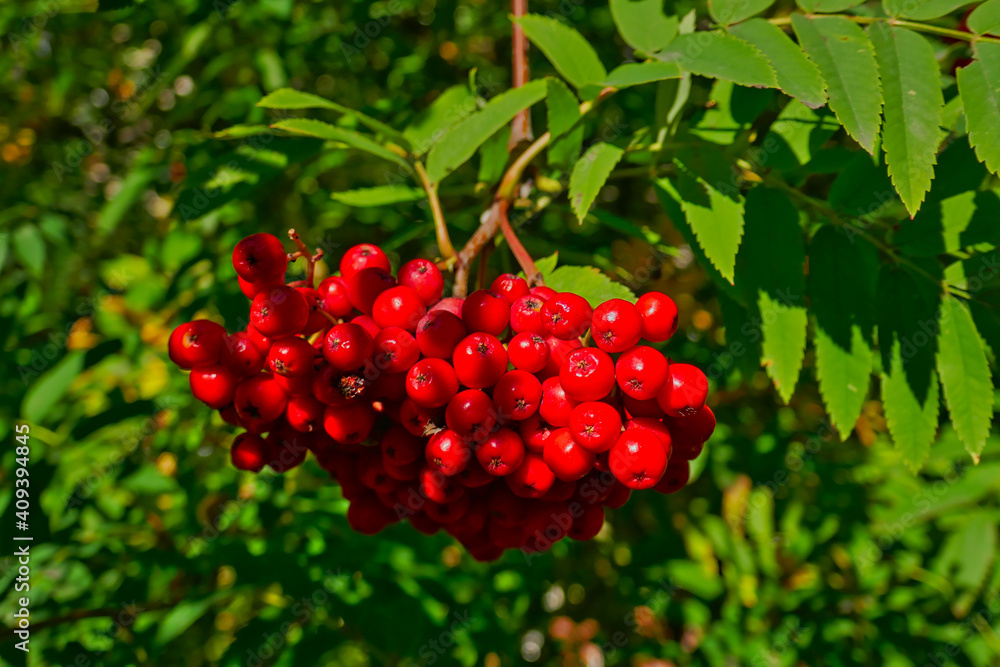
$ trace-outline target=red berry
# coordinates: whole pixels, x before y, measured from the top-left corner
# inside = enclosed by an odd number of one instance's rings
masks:
[[[293,429],[302,432],[318,431],[321,425],[324,412],[326,406],[311,395],[292,396],[288,402],[285,412],[288,423]]]
[[[380,441],[380,447],[383,458],[387,461],[400,466],[410,464],[422,457],[424,446],[423,440],[410,433],[402,426],[393,424],[383,435]]]
[[[267,461],[269,450],[268,445],[260,436],[249,433],[242,433],[234,439],[230,453],[232,463],[237,469],[246,471],[259,472]]]
[[[286,286],[279,286],[257,295],[251,305],[250,320],[252,325],[261,333],[273,339],[301,333],[307,324],[310,316],[309,307],[304,297],[294,288]]]
[[[428,443],[425,452],[425,457],[429,467],[449,477],[456,475],[464,469],[473,455],[472,450],[467,441],[457,433],[449,429],[445,429],[435,434]]]
[[[591,324],[592,314],[592,309],[588,302],[582,297],[572,293],[562,292],[545,301],[541,310],[541,317],[547,333],[560,340],[569,340],[577,338],[584,334]]]
[[[307,336],[322,330],[332,324],[323,311],[322,301],[317,290],[310,287],[301,286],[294,288],[305,298],[309,311],[309,318],[306,325],[301,333]]]
[[[263,334],[251,325],[248,325],[247,330],[247,334],[252,344],[265,358],[273,342],[271,338]]]
[[[508,304],[512,304],[520,298],[529,294],[529,289],[525,280],[513,274],[505,273],[496,278],[491,285],[490,290],[504,298]]]
[[[370,268],[378,268],[387,273],[392,270],[388,259],[384,252],[377,246],[370,244],[359,244],[349,249],[341,259],[339,267],[341,275],[345,280],[349,280],[360,271]]]
[[[669,460],[672,452],[672,437],[670,431],[661,421],[656,419],[639,417],[631,419],[625,426],[626,430],[637,429],[641,429],[646,430],[656,435],[660,441]]]
[[[468,296],[465,300],[462,307],[462,318],[470,332],[484,332],[497,336],[501,334],[507,326],[510,315],[510,305],[501,295],[489,290],[477,290]]]
[[[377,369],[386,373],[405,373],[420,358],[420,351],[414,337],[405,329],[397,327],[390,327],[381,330],[375,338],[374,343],[374,364]]]
[[[593,468],[594,460],[594,453],[585,448],[574,440],[569,428],[560,428],[555,431],[551,439],[546,443],[543,453],[543,459],[558,479],[569,482],[575,481],[583,477]]]
[[[303,375],[313,371],[316,351],[306,340],[296,337],[290,337],[275,342],[270,349],[267,359],[267,367],[276,374],[294,377]]]
[[[544,377],[549,377],[558,376],[562,364],[568,354],[573,351],[582,347],[579,339],[575,339],[564,341],[550,336],[546,339],[546,343],[549,349],[549,360],[540,374]]]
[[[412,332],[416,330],[418,324],[426,313],[426,306],[415,290],[405,286],[398,286],[387,290],[378,295],[374,302],[372,314],[377,324],[382,328],[393,327],[399,327]]]
[[[471,389],[458,392],[449,402],[445,412],[445,420],[449,428],[463,437],[476,442],[483,442],[493,430],[496,424],[496,412],[492,401],[486,393],[478,389]]]
[[[260,374],[244,379],[236,388],[234,402],[238,415],[250,425],[261,425],[273,421],[283,413],[287,405],[288,397],[285,393],[269,374]]]
[[[252,301],[254,297],[262,291],[266,291],[276,286],[284,284],[284,274],[268,281],[260,282],[251,282],[244,280],[241,276],[237,276],[238,284],[242,293]]]
[[[494,476],[504,476],[510,474],[520,466],[525,456],[525,447],[522,440],[518,434],[507,428],[501,428],[494,433],[476,449],[476,456],[479,463],[485,471]]]
[[[330,364],[336,368],[344,371],[356,369],[362,366],[365,360],[370,358],[373,354],[375,349],[373,339],[366,330],[358,324],[352,322],[335,325],[325,336],[323,346],[323,357]]]
[[[571,411],[580,403],[568,397],[558,378],[549,378],[542,383],[543,396],[539,409],[540,417],[554,427],[564,427],[568,425]]]
[[[432,310],[417,324],[416,339],[421,353],[426,357],[451,359],[455,348],[458,344],[467,334],[467,329],[461,318],[446,310]]]
[[[683,488],[689,482],[690,476],[690,462],[686,460],[672,461],[668,465],[666,470],[660,481],[653,487],[655,491],[666,494],[671,494],[676,492]]]
[[[354,309],[349,297],[349,287],[345,278],[337,276],[331,276],[324,279],[319,285],[317,289],[322,307],[333,316],[339,318],[350,314]]]
[[[180,325],[172,331],[168,344],[168,353],[171,360],[180,368],[188,370],[200,366],[207,366],[216,364],[219,360],[227,339],[226,331],[222,326],[207,320],[194,320]]]
[[[658,436],[653,431],[637,428],[625,431],[609,452],[609,464],[612,473],[619,482],[632,489],[645,489],[654,486],[662,477],[667,465],[667,453]]]
[[[325,364],[313,377],[312,393],[319,400],[327,405],[344,406],[356,403],[367,394],[370,384],[369,380],[362,374],[357,372],[346,372]]]
[[[692,364],[670,364],[667,380],[657,396],[657,400],[660,406],[669,417],[685,417],[694,415],[704,407],[708,392],[708,382],[704,373]]]
[[[355,499],[349,506],[346,515],[347,521],[353,531],[366,535],[373,535],[378,533],[391,523],[394,523],[396,518],[391,511],[380,504],[376,496],[370,490],[367,493]]]
[[[407,431],[416,436],[424,436],[439,427],[443,426],[445,422],[440,410],[422,407],[408,397],[402,401],[399,411],[399,420]]]
[[[514,336],[508,344],[509,361],[515,368],[532,373],[538,373],[544,369],[549,359],[549,349],[544,338],[536,333],[524,332]]]
[[[280,279],[285,273],[288,261],[282,242],[275,236],[265,233],[257,233],[244,238],[235,246],[232,257],[234,267],[238,275],[245,280],[252,283],[267,283]]]
[[[606,403],[600,402],[584,402],[575,407],[570,414],[568,427],[575,441],[592,452],[597,453],[609,450],[617,441],[620,436],[622,428],[622,421],[617,409]]]
[[[615,509],[622,507],[630,499],[632,489],[618,482],[616,482],[607,496],[603,501],[603,506]]]
[[[370,315],[359,315],[350,320],[350,323],[360,326],[366,330],[373,340],[375,338],[381,329]]]
[[[243,377],[257,373],[263,369],[266,356],[254,346],[248,332],[240,331],[229,336],[221,351],[221,362],[226,368],[239,377]]]
[[[456,297],[444,297],[429,309],[429,312],[434,312],[440,310],[452,313],[458,317],[462,317],[462,308],[464,303],[464,299]]]
[[[372,399],[383,399],[393,402],[401,401],[406,395],[406,372],[389,372],[379,371],[367,361],[364,373],[367,379],[371,379],[368,394]]]
[[[426,306],[430,306],[440,300],[444,290],[444,279],[442,273],[434,263],[426,259],[418,258],[405,263],[399,270],[398,275],[399,284],[412,288],[418,295]]]
[[[304,461],[308,450],[306,443],[308,436],[285,426],[271,431],[266,439],[269,449],[270,460],[268,464],[276,473],[283,473],[296,467]]]
[[[512,331],[519,333],[529,332],[546,336],[546,331],[541,312],[544,300],[534,295],[527,295],[519,298],[512,303],[510,310],[510,324]]]
[[[457,392],[459,384],[455,369],[443,359],[423,359],[416,363],[408,372],[406,380],[406,388],[407,394],[419,407],[434,408],[446,405]]]
[[[640,401],[631,397],[626,394],[621,394],[621,398],[623,406],[632,417],[648,417],[659,418],[664,416],[663,412],[655,398],[648,400]]]
[[[585,347],[569,353],[564,360],[559,373],[560,382],[569,397],[577,401],[594,401],[604,398],[613,390],[615,382],[615,371],[614,364],[609,355],[596,348]]]
[[[455,476],[465,488],[478,488],[489,484],[496,478],[484,470],[480,464],[476,461],[469,464],[459,474]]]
[[[694,415],[677,419],[668,417],[663,420],[665,427],[669,430],[673,443],[673,451],[676,458],[687,460],[693,460],[701,454],[704,444],[710,437],[714,431],[716,423],[715,417],[710,407],[707,405]]]
[[[468,496],[463,496],[447,504],[441,504],[429,501],[425,504],[424,511],[428,517],[444,525],[447,531],[460,520],[464,523],[464,517],[470,501]]]
[[[623,353],[617,360],[615,370],[617,382],[623,393],[639,401],[654,399],[665,384],[668,374],[668,363],[665,357],[656,349],[646,346],[637,346]]]
[[[585,541],[590,540],[597,536],[603,526],[605,518],[604,509],[600,504],[595,503],[583,505],[582,514],[573,518],[573,523],[567,534],[569,538],[579,541]]]
[[[316,374],[315,369],[302,375],[292,377],[274,374],[273,378],[287,395],[292,396],[297,396],[312,395],[313,388],[313,384]]]
[[[639,342],[642,332],[642,319],[636,307],[627,301],[620,299],[612,299],[599,305],[593,312],[591,328],[591,335],[597,347],[606,352],[611,353],[622,352],[634,346]]]
[[[678,324],[678,309],[674,301],[667,295],[657,292],[650,292],[643,295],[637,300],[636,305],[642,319],[642,338],[651,342],[662,342],[670,338],[676,331]]]
[[[541,420],[540,416],[536,414],[524,421],[518,422],[519,433],[525,445],[528,450],[539,454],[543,452],[545,445],[552,436],[555,430]]]
[[[359,311],[368,315],[372,314],[374,303],[380,294],[396,286],[396,279],[388,271],[381,268],[373,267],[363,269],[352,275],[348,280],[348,293],[351,304]]]
[[[504,374],[492,389],[493,402],[501,421],[526,419],[536,413],[541,402],[542,392],[541,384],[537,378],[528,372],[520,370],[513,370]]]
[[[549,287],[543,285],[539,285],[531,288],[529,293],[540,298],[545,302],[557,294],[555,290]]]
[[[494,385],[507,369],[508,362],[507,353],[499,339],[489,333],[480,332],[471,334],[461,341],[453,353],[453,362],[455,371],[460,382],[469,388],[485,388]]]
[[[355,468],[355,474],[363,485],[379,493],[390,493],[398,487],[395,478],[388,474],[384,466],[379,452],[372,448],[367,448],[358,455]],[[395,496],[393,495],[391,504],[395,504]]]
[[[238,382],[238,377],[221,365],[203,366],[194,369],[189,376],[189,384],[194,397],[215,409],[220,409],[233,402]]]
[[[541,455],[531,452],[526,452],[523,462],[518,468],[504,478],[512,492],[516,495],[523,498],[538,498],[545,494],[552,486],[556,479],[553,472],[544,461]]]
[[[362,403],[356,406],[347,407],[330,405],[326,407],[323,419],[324,431],[339,444],[353,444],[363,442],[370,435],[375,423],[376,413],[369,405]]]
[[[420,492],[425,498],[438,503],[445,503],[453,501],[466,494],[466,488],[455,479],[444,474],[440,471],[428,466],[422,469],[418,479]]]

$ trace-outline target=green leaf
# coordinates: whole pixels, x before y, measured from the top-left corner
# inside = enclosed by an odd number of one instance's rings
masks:
[[[898,18],[908,18],[922,21],[944,16],[967,4],[971,4],[975,0],[883,0],[883,8],[888,15]]]
[[[261,124],[242,124],[235,125],[213,133],[212,137],[218,139],[242,139],[247,137],[263,135],[272,133],[270,126]]]
[[[565,167],[576,161],[582,147],[583,125],[578,123],[581,116],[579,109],[579,101],[569,88],[558,78],[548,78],[548,94],[546,98],[548,131],[553,139],[547,149],[548,163],[553,166]]]
[[[131,172],[126,176],[117,192],[102,208],[96,224],[98,235],[102,237],[107,237],[118,227],[125,215],[140,198],[157,175],[162,171],[158,168],[140,165],[133,168]],[[145,161],[140,157],[140,163]]]
[[[927,394],[922,403],[914,394],[903,370],[903,362],[899,341],[893,341],[890,356],[891,360],[890,371],[882,375],[882,398],[885,416],[890,434],[906,465],[914,473],[918,472],[928,457],[937,430],[939,401],[938,396],[937,375],[932,373]]]
[[[941,137],[940,128],[944,103],[940,82],[940,69],[933,49],[929,42],[915,32],[879,22],[872,25],[868,33],[876,52],[884,100],[883,147],[890,177],[905,206],[912,216],[918,211],[931,184],[938,145]]]
[[[624,41],[633,48],[645,54],[652,54],[667,46],[677,34],[678,20],[677,16],[667,16],[664,11],[663,0],[610,0],[610,8],[614,22]]]
[[[869,153],[873,154],[880,123],[882,95],[874,49],[864,31],[845,17],[809,17],[799,14],[792,14],[792,22],[800,43],[810,57],[818,66],[827,84],[830,106],[849,134]]]
[[[446,89],[433,101],[429,107],[418,113],[402,132],[413,146],[412,152],[416,155],[424,154],[445,135],[448,130],[478,110],[476,97],[467,85],[456,85]]]
[[[543,78],[527,83],[524,87],[509,90],[495,97],[481,110],[474,113],[450,129],[431,150],[427,159],[427,171],[431,182],[438,182],[471,158],[475,152],[485,141],[513,119],[520,111],[529,107],[544,98],[547,91],[547,83]]]
[[[949,295],[942,301],[941,310],[937,366],[951,420],[959,438],[977,464],[990,431],[993,414],[993,386],[988,361],[980,338],[968,308],[960,301]]]
[[[168,643],[182,634],[187,630],[201,617],[206,613],[213,602],[213,597],[200,600],[181,602],[167,613],[158,624],[155,639],[155,644],[162,645]]]
[[[699,31],[693,33],[680,35],[663,51],[655,55],[660,60],[678,62],[683,69],[697,75],[728,80],[746,86],[777,87],[776,75],[769,61],[758,48],[732,35],[717,31]]]
[[[970,190],[939,201],[929,200],[911,222],[904,222],[893,238],[894,243],[905,253],[912,256],[929,257],[945,253],[952,253],[978,243],[999,241],[997,235],[1000,231],[995,221],[1000,220],[1000,196],[994,191],[983,192]]]
[[[987,0],[975,8],[968,17],[966,22],[969,29],[978,35],[991,34],[996,35],[1000,34],[1000,0]]]
[[[380,206],[397,203],[418,201],[427,197],[424,189],[400,185],[381,186],[331,193],[331,199],[355,207],[365,207]]]
[[[480,152],[480,164],[477,178],[478,182],[487,184],[491,186],[499,182],[502,177],[510,156],[508,145],[511,133],[511,125],[506,125],[484,143]]]
[[[729,284],[733,284],[736,256],[744,231],[744,208],[742,200],[735,200],[721,193],[678,163],[678,176],[674,179],[661,179],[656,182],[662,194],[677,204],[687,224],[692,230],[707,258]]]
[[[991,172],[1000,174],[1000,44],[980,43],[975,45],[976,61],[958,70],[957,75],[958,85],[964,108],[970,142],[976,150],[976,154]]]
[[[837,13],[858,5],[863,4],[864,0],[796,0],[797,4],[808,13]]]
[[[708,0],[709,13],[715,21],[723,25],[729,25],[740,22],[764,11],[774,4],[775,0]]]
[[[569,196],[572,207],[579,223],[582,223],[601,188],[614,168],[624,155],[624,151],[613,144],[599,142],[590,147],[575,165],[570,179]]]
[[[21,407],[21,414],[28,422],[41,422],[53,407],[62,400],[72,383],[84,368],[84,353],[80,351],[74,351],[69,353],[32,383],[25,394]]]
[[[878,259],[873,246],[850,239],[844,230],[828,225],[816,232],[809,245],[809,265],[808,288],[811,311],[815,317],[814,327],[815,363],[820,392],[832,422],[843,440],[849,436],[863,407],[868,390],[873,363],[872,340]]]
[[[682,73],[679,65],[675,62],[654,61],[641,63],[626,63],[612,70],[605,79],[600,82],[600,87],[612,87],[620,89],[667,79],[681,78]]]
[[[896,200],[896,195],[885,165],[872,156],[860,151],[853,151],[852,156],[840,170],[831,187],[827,198],[829,203],[837,209],[845,211],[857,218],[864,218],[879,211],[885,205]]]
[[[21,262],[36,278],[42,275],[46,260],[46,245],[37,225],[28,224],[20,227],[12,235],[12,242],[14,253]]]
[[[622,284],[614,281],[595,267],[579,266],[561,266],[545,275],[545,285],[557,291],[572,291],[584,297],[594,307],[607,300],[616,298],[634,302],[636,298],[629,288]]]
[[[375,132],[380,133],[398,143],[405,148],[410,149],[410,144],[404,134],[384,123],[368,116],[360,112],[313,94],[288,88],[282,88],[267,95],[257,102],[256,106],[264,108],[285,110],[319,108],[333,110],[344,115],[355,118],[358,122]]]
[[[348,146],[371,154],[400,165],[408,171],[412,169],[406,159],[367,136],[314,119],[296,118],[283,120],[272,125],[273,128],[324,140],[340,142]]]
[[[537,270],[544,276],[547,276],[554,271],[557,265],[558,257],[558,252],[556,252],[551,255],[540,259],[535,262]]]
[[[768,152],[768,159],[763,165],[769,168],[780,169],[792,169],[806,165],[811,161],[813,156],[841,126],[827,110],[820,112],[797,100],[791,100],[782,110],[771,125],[762,145]]]
[[[816,108],[823,106],[826,102],[826,85],[816,64],[812,62],[799,46],[780,28],[764,19],[752,19],[729,28],[731,33],[757,47],[770,62],[776,73],[778,87],[788,95],[796,98],[809,107]]]
[[[805,251],[796,209],[783,193],[763,187],[756,187],[747,194],[745,206],[745,231],[737,262],[736,285],[744,291],[750,304],[756,302],[762,335],[762,362],[786,404],[792,396],[804,359],[807,331],[807,316],[805,302]]]
[[[997,548],[997,527],[995,519],[987,512],[981,511],[973,514],[964,527],[955,537],[960,545],[958,549],[958,567],[952,581],[957,588],[966,590],[977,591],[981,588],[995,560]]]
[[[515,19],[531,42],[535,44],[546,56],[561,75],[574,86],[578,88],[586,84],[601,81],[606,77],[607,71],[593,48],[578,31],[552,18],[535,14],[530,14]]]

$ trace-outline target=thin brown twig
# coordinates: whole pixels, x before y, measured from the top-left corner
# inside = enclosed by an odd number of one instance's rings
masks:
[[[441,254],[447,261],[455,257],[455,249],[450,239],[438,194],[438,184],[430,181],[422,162],[418,160],[413,164],[421,184],[427,195],[435,228],[437,241]]]
[[[294,228],[288,231],[289,238],[294,242],[298,250],[288,254],[289,261],[293,261],[304,256],[307,260],[307,278],[303,281],[306,286],[311,288],[315,287],[314,279],[316,262],[320,260],[324,254],[322,248],[318,248],[315,254],[310,253],[308,248],[297,233]]]
[[[512,84],[514,88],[522,87],[527,83],[530,75],[527,53],[528,45],[523,29],[515,20],[512,25]],[[523,141],[531,141],[533,138],[530,117],[530,109],[524,109],[515,116],[511,126],[511,133],[508,145],[508,152],[512,150]],[[515,19],[527,14],[527,0],[511,0],[512,12]]]

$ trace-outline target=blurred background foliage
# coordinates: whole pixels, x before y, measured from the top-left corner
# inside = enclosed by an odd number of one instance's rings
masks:
[[[567,665],[1000,664],[1000,570],[995,559],[1000,492],[1000,444],[993,434],[977,467],[946,425],[920,475],[910,474],[889,441],[879,401],[868,402],[851,438],[841,444],[823,411],[809,356],[796,395],[785,406],[756,360],[729,357],[718,291],[663,211],[647,181],[610,180],[591,218],[579,228],[563,198],[522,228],[522,238],[536,258],[559,250],[561,262],[599,266],[638,292],[655,288],[673,296],[681,307],[681,331],[665,350],[719,373],[711,401],[721,425],[694,469],[696,481],[677,495],[636,494],[592,543],[559,543],[550,554],[528,559],[517,551],[490,565],[476,563],[444,536],[425,537],[400,524],[371,539],[349,532],[339,491],[313,461],[285,476],[238,474],[227,462],[231,428],[190,397],[185,376],[167,365],[166,338],[175,324],[199,315],[244,325],[247,311],[228,255],[244,234],[293,228],[333,258],[356,241],[378,242],[397,259],[435,253],[430,211],[420,202],[354,210],[329,194],[394,181],[382,162],[344,151],[318,152],[312,140],[271,137],[267,149],[242,155],[240,172],[220,189],[203,216],[185,217],[179,202],[246,147],[212,137],[232,125],[273,121],[273,113],[254,106],[264,94],[286,86],[314,92],[401,128],[448,87],[468,80],[472,68],[484,97],[510,86],[508,7],[479,0],[392,0],[378,3],[240,0],[110,3],[91,0],[44,0],[0,5],[0,155],[5,173],[0,186],[0,331],[3,336],[0,498],[4,536],[13,524],[13,426],[21,418],[32,424],[32,665],[511,664],[524,660]],[[607,62],[620,62],[626,54],[606,5],[533,0],[532,11],[566,13]],[[597,132],[633,131],[651,123],[649,93],[625,91],[607,102],[589,121]],[[451,192],[446,216],[459,243],[472,232],[489,194],[471,190]],[[7,626],[16,603],[14,558],[3,558],[0,615]],[[0,659],[15,665],[25,660],[5,631]],[[503,247],[492,258],[491,273],[515,268]],[[710,90],[695,86],[694,102],[704,105]],[[552,71],[536,56],[537,75]]]

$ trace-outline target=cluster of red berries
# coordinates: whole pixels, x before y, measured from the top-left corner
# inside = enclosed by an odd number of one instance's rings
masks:
[[[509,547],[542,552],[561,538],[592,539],[603,526],[605,507],[622,507],[634,488],[674,493],[689,481],[689,461],[697,457],[715,428],[715,416],[705,404],[709,383],[697,367],[672,361],[641,341],[665,342],[677,329],[677,305],[663,293],[645,293],[635,304],[615,298],[593,308],[582,296],[528,283],[508,273],[466,298],[443,297],[444,278],[434,263],[420,258],[405,263],[393,277],[387,256],[375,245],[353,246],[340,261],[340,275],[326,278],[317,286],[284,282],[289,257],[277,237],[257,233],[240,241],[232,257],[243,293],[252,300],[249,327],[228,336],[222,326],[203,319],[180,325],[170,337],[169,354],[178,367],[189,369],[192,394],[246,431],[236,437],[231,450],[232,463],[241,470],[260,471],[265,464],[280,473],[302,463],[308,451],[339,483],[350,505],[346,518],[355,530],[370,535],[403,518],[424,534],[447,530],[478,559],[493,560]],[[588,331],[593,347],[580,342]]]

